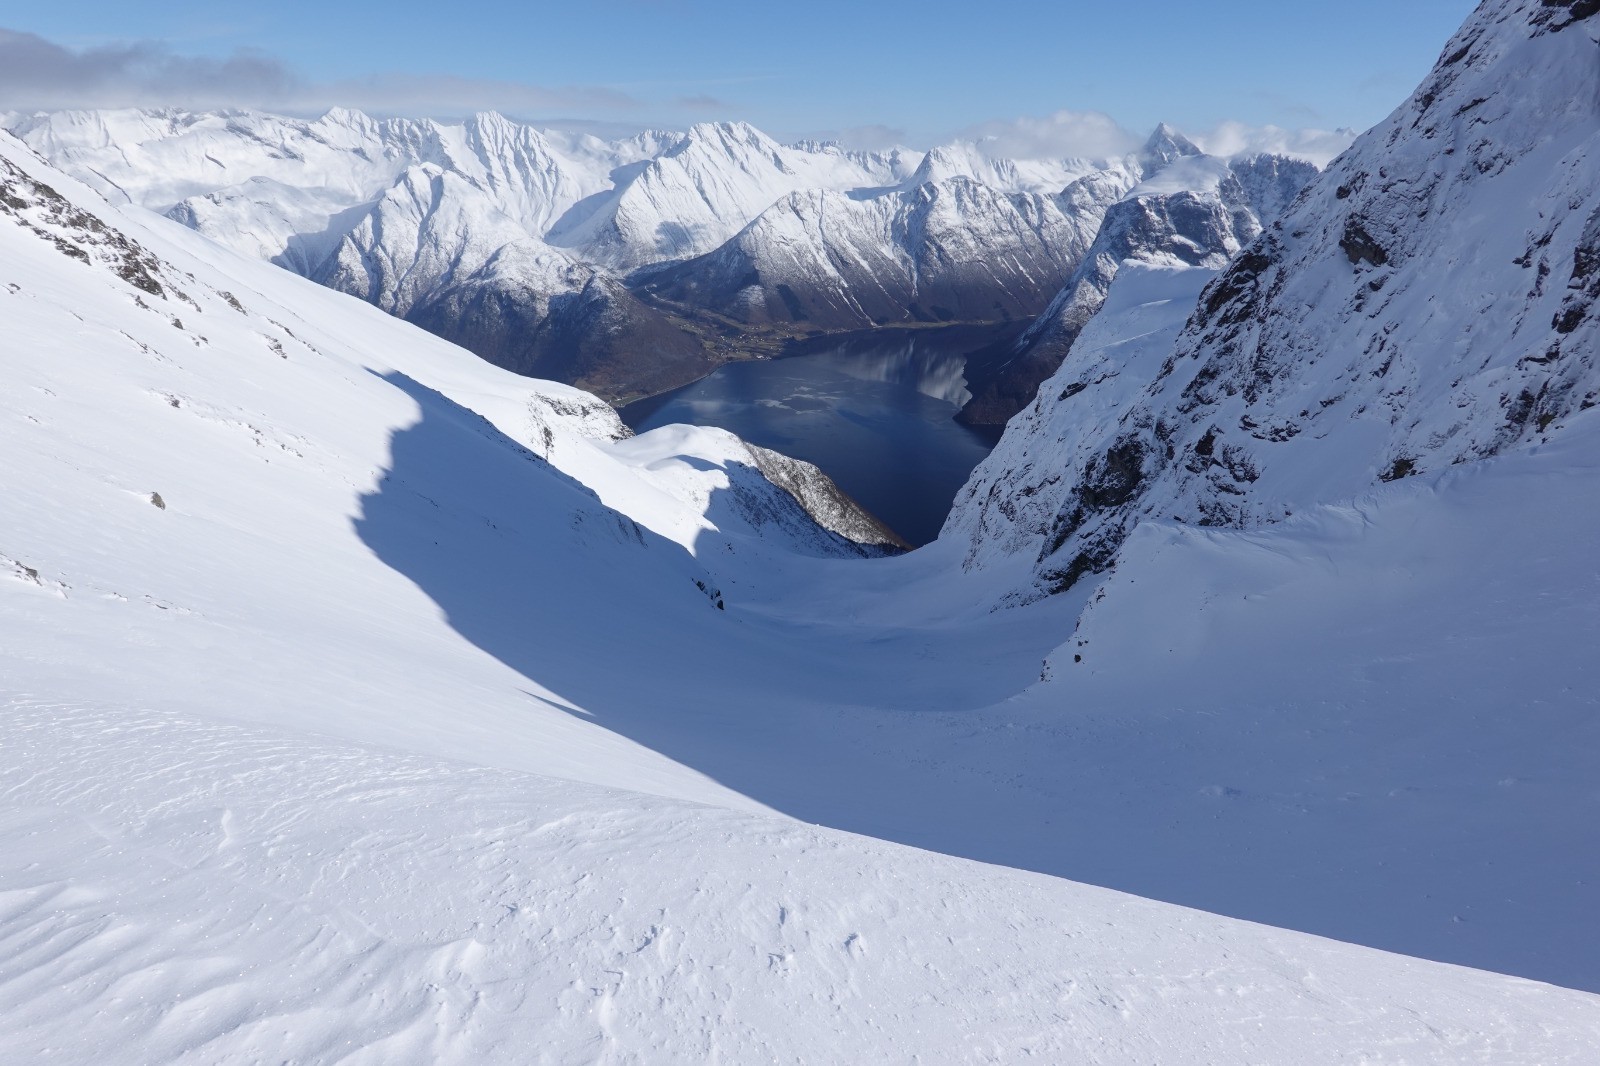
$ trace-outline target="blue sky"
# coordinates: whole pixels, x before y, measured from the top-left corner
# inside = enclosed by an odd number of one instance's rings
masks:
[[[930,0],[918,4],[815,1],[803,5],[738,3],[727,0],[629,0],[581,4],[498,0],[228,3],[217,0],[68,0],[59,4],[0,5],[0,27],[25,35],[31,61],[0,62],[0,107],[38,106],[40,93],[71,94],[82,80],[103,96],[171,96],[187,104],[208,93],[219,101],[303,111],[339,102],[402,113],[458,114],[488,105],[525,118],[570,118],[639,126],[736,117],[785,136],[847,133],[847,140],[899,139],[919,146],[990,124],[1063,112],[1104,112],[1127,130],[1144,131],[1163,119],[1196,133],[1230,120],[1254,126],[1365,128],[1379,120],[1411,91],[1474,4],[1471,0],[1341,0],[1336,4],[1286,3],[1282,0],[1146,0],[1140,4],[1063,0]],[[1069,140],[1070,118],[1050,127]]]

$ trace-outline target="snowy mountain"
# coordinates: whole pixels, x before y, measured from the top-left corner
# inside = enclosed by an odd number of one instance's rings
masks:
[[[708,255],[642,275],[642,291],[667,307],[711,313],[744,326],[835,332],[911,323],[1007,323],[1046,313],[1024,337],[969,362],[967,378],[974,395],[961,417],[976,424],[1002,424],[1031,400],[1040,381],[1052,374],[1082,324],[1096,311],[1120,262],[1130,257],[1224,265],[1317,171],[1309,164],[1274,156],[1236,160],[1249,189],[1223,160],[1211,159],[1171,127],[1161,126],[1140,153],[1099,165],[1033,165],[987,160],[973,146],[934,149],[914,176],[896,189],[796,193],[771,206],[726,244]],[[1071,182],[1047,192],[1031,191],[1054,181]]]
[[[121,213],[3,139],[3,322],[14,388],[4,396],[8,514],[0,597],[6,659],[0,787],[7,799],[0,997],[0,1045],[13,1060],[225,1060],[287,1054],[318,1062],[359,1052],[393,1061],[522,1061],[530,1044],[575,1055],[855,1058],[950,1053],[996,1061],[1019,1051],[1122,1062],[1155,1041],[1196,1062],[1220,1054],[1345,1057],[1379,1040],[1410,1060],[1446,1061],[1466,1047],[1496,1050],[1503,1061],[1574,1061],[1600,1042],[1600,1010],[1592,996],[1412,960],[796,824],[713,778],[598,723],[580,677],[635,686],[637,705],[685,737],[768,685],[768,715],[878,669],[884,692],[908,685],[903,666],[841,656],[835,628],[779,625],[759,607],[758,574],[857,580],[861,552],[806,520],[795,497],[756,474],[772,463],[835,529],[860,525],[820,478],[717,433],[686,428],[630,439],[604,404],[571,388],[507,375],[391,317],[157,220]],[[1097,1006],[1061,1025],[1052,1014],[1081,996],[1140,1007],[1135,1016]],[[931,681],[947,699],[970,651]],[[712,650],[732,691],[689,649]],[[954,995],[993,982],[1007,996]],[[974,637],[964,625],[945,641],[956,650]]]
[[[523,374],[561,380],[596,392],[610,400],[626,400],[701,377],[719,364],[696,333],[637,299],[619,280],[546,245],[498,208],[490,196],[456,173],[428,165],[408,169],[308,276],[472,349],[491,362]]]
[[[343,110],[310,122],[258,113],[61,112],[10,120],[17,136],[106,195],[160,211],[209,237],[375,303],[504,367],[580,385],[619,402],[695,380],[730,358],[768,355],[792,335],[909,323],[1012,323],[1038,315],[1079,267],[1109,207],[1136,184],[1199,150],[1167,126],[1159,129],[1142,155],[1110,161],[997,159],[975,144],[960,142],[918,154],[849,152],[825,142],[784,146],[745,123],[702,124],[681,135],[647,134],[616,143],[537,129],[485,113],[459,124],[375,119]],[[1251,162],[1251,186],[1270,207],[1301,172],[1286,161]],[[988,400],[984,420],[1000,422],[1026,400]],[[1028,393],[1044,375],[1031,370],[1006,377],[1009,392]]]
[[[8,126],[20,139],[115,202],[128,202],[175,216],[221,242],[254,253],[234,242],[253,238],[269,247],[260,207],[270,207],[275,197],[262,195],[263,188],[295,190],[325,207],[321,212],[282,205],[295,234],[335,241],[360,217],[341,218],[344,212],[374,203],[412,167],[430,165],[456,175],[485,194],[501,213],[518,220],[530,234],[541,235],[575,204],[610,187],[612,171],[649,158],[677,137],[651,133],[617,142],[535,128],[482,112],[458,125],[407,119],[375,120],[359,112],[335,108],[316,121],[249,111],[194,113],[176,110],[67,111],[14,118]],[[286,234],[271,259],[292,250]]]
[[[1211,526],[1258,526],[1395,479],[1438,471],[1548,439],[1600,396],[1592,339],[1600,157],[1592,148],[1600,123],[1593,37],[1599,27],[1588,7],[1523,1],[1485,4],[1465,26],[1413,97],[1336,161],[1293,208],[1208,286],[1171,351],[1119,368],[1103,390],[1099,354],[1074,352],[1009,439],[980,471],[948,531],[967,540],[976,564],[994,542],[1035,555],[1039,589],[1063,588],[1110,565],[1128,531],[1147,516]]]
[[[915,170],[903,183],[907,186],[941,183],[954,178],[966,178],[1001,192],[1054,195],[1075,181],[1104,169],[1107,163],[1083,159],[1052,159],[1026,160],[998,157],[971,141],[957,141],[950,144],[936,146],[925,154]]]
[[[974,396],[963,407],[960,417],[971,424],[1003,424],[1032,401],[1042,382],[1056,372],[1087,322],[1098,312],[1122,263],[1130,261],[1220,269],[1281,212],[1317,172],[1311,164],[1276,156],[1261,156],[1229,161],[1210,157],[1176,131],[1163,124],[1125,171],[1134,180],[1131,188],[1100,175],[1086,180],[1080,196],[1094,199],[1093,208],[1073,213],[1097,220],[1092,246],[1080,256],[1071,275],[1028,330],[994,358],[974,360],[968,376]],[[1113,203],[1097,202],[1108,194],[1119,196]]]
[[[576,219],[562,221],[547,235],[552,244],[572,249],[601,264],[623,271],[662,261],[689,258],[709,251],[726,241],[782,195],[806,189],[851,189],[891,184],[903,178],[904,157],[899,153],[880,155],[847,152],[833,145],[817,145],[808,150],[782,146],[746,123],[709,123],[694,126],[678,142],[642,167]]]
[[[1031,193],[1005,193],[966,177],[954,177],[868,195],[820,190],[792,194],[770,207],[716,252],[648,276],[645,291],[670,303],[708,310],[749,326],[792,325],[811,331],[844,331],[891,324],[1004,321],[1030,317],[1060,286],[1080,260],[1101,220],[1093,211],[1069,213],[1052,197]]]
[[[1542,442],[1331,498],[1257,529],[1141,521],[1103,582],[991,612],[1009,588],[1034,588],[1038,542],[1015,520],[1021,551],[956,537],[889,559],[825,481],[723,434],[680,427],[630,439],[596,396],[503,372],[386,314],[138,211],[117,209],[1,137],[0,320],[10,387],[0,394],[0,491],[9,509],[0,549],[0,854],[0,1046],[7,1060],[523,1062],[632,1061],[1591,1062],[1600,1048],[1600,1001],[1591,995],[1385,953],[1382,949],[1600,989],[1593,885],[1600,874],[1593,776],[1599,592],[1592,562],[1600,411],[1563,416]],[[1043,400],[1006,437],[1042,469],[1068,453],[1038,427],[1082,398],[1100,423],[1144,402],[1213,272],[1202,266],[1123,265],[1062,369],[1068,401]],[[1590,50],[1551,51],[1571,12],[1493,3],[1474,26],[1498,34],[1517,16],[1544,78],[1589,69]],[[982,513],[1024,515],[1054,484],[998,479]],[[1419,272],[1409,280],[1420,305],[1448,286]],[[1265,307],[1264,331],[1306,308]]]
[[[793,496],[754,476],[770,460],[722,434],[683,428],[630,440],[604,404],[571,388],[507,375],[399,321],[157,220],[120,213],[3,140],[4,323],[14,387],[4,398],[9,514],[0,605],[7,660],[0,785],[6,797],[3,939],[0,1045],[14,1059],[226,1060],[287,1053],[315,1062],[360,1053],[396,1061],[522,1061],[530,1044],[573,1055],[843,1059],[950,1054],[997,1062],[1021,1052],[1119,1063],[1158,1043],[1183,1062],[1225,1056],[1346,1059],[1379,1042],[1407,1061],[1455,1061],[1464,1047],[1511,1062],[1577,1061],[1600,1043],[1600,1010],[1594,997],[1371,951],[802,825],[625,733],[592,683],[629,685],[636,708],[685,739],[702,734],[742,760],[752,695],[767,692],[763,715],[838,721],[818,693],[844,684],[874,702],[899,689],[918,710],[974,695],[970,664],[1037,670],[1041,635],[1002,630],[884,631],[871,657],[840,654],[860,633],[770,615],[757,579],[831,584],[817,605],[836,610],[869,563],[843,561],[840,537],[806,524]],[[820,480],[786,465],[829,518],[855,524]],[[750,767],[828,794],[806,760]],[[925,681],[904,670],[932,638],[949,649]],[[868,733],[824,731],[819,739],[869,754]],[[959,804],[993,785],[938,775]]]

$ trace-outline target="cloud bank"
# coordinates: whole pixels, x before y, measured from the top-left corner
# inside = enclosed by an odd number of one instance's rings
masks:
[[[1194,142],[1209,154],[1225,157],[1250,153],[1272,153],[1305,159],[1322,168],[1351,145],[1358,133],[1350,129],[1326,130],[1313,128],[1289,129],[1271,125],[1253,126],[1237,122],[1224,122],[1211,130],[1193,136]]]
[[[1065,158],[1104,158],[1123,154],[1137,148],[1143,139],[1124,128],[1108,115],[1097,111],[1060,110],[1042,117],[1027,116],[1006,120],[992,120],[957,131],[957,138],[976,143],[987,153],[997,157],[1036,159]]]
[[[173,106],[196,110],[240,107],[317,115],[336,105],[382,115],[453,117],[490,109],[524,117],[570,115],[582,126],[637,129],[649,105],[619,90],[598,86],[548,86],[446,75],[385,74],[360,79],[314,82],[302,79],[275,57],[245,50],[223,59],[179,55],[160,43],[136,42],[74,51],[31,33],[0,28],[0,111]],[[1108,158],[1134,151],[1146,139],[1103,112],[1062,109],[1047,115],[990,120],[953,132],[953,138],[973,142],[989,156],[1025,159]],[[1208,131],[1190,134],[1198,145],[1216,156],[1268,151],[1304,158],[1322,166],[1349,145],[1356,135],[1350,130],[1295,129],[1224,122]],[[906,131],[896,126],[870,125],[810,134],[851,148],[881,150],[906,143]],[[711,95],[688,95],[660,105],[681,118],[731,117],[732,106]]]
[[[21,110],[174,106],[195,109],[240,107],[273,108],[294,112],[320,112],[337,105],[380,113],[411,114],[458,113],[489,109],[525,114],[557,112],[614,113],[639,107],[639,101],[609,88],[581,86],[545,87],[521,83],[440,75],[385,74],[368,78],[319,83],[302,80],[276,58],[243,50],[223,60],[175,54],[159,43],[139,42],[73,51],[31,33],[0,29],[0,109]]]

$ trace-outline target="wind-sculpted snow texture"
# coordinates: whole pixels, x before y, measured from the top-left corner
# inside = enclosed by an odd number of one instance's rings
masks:
[[[1119,372],[1111,403],[1075,358],[1041,389],[1039,406],[980,471],[946,530],[970,544],[969,561],[979,565],[995,543],[1036,557],[1035,591],[1056,591],[1111,565],[1130,528],[1149,516],[1211,526],[1257,526],[1387,481],[1439,470],[1562,433],[1568,417],[1600,400],[1595,303],[1600,285],[1600,55],[1592,5],[1496,0],[1475,12],[1412,99],[1340,157],[1286,215],[1208,286],[1168,358],[1144,366],[1147,383]]]
[[[2,704],[6,743],[0,774],[10,861],[0,873],[0,1056],[11,1062],[597,1063],[930,1061],[1004,1063],[1023,1058],[1092,1063],[1249,1061],[1544,1064],[1577,1061],[1600,1040],[1600,1001],[1574,992],[1370,952],[1017,871],[988,867],[767,817],[132,709],[19,699]]]

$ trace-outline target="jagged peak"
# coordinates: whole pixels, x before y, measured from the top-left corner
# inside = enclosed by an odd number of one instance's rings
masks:
[[[743,121],[698,122],[691,127],[685,137],[686,142],[748,147],[765,152],[779,150],[779,144],[755,126]]]
[[[972,178],[988,174],[1011,165],[1009,161],[991,159],[975,143],[968,141],[955,141],[929,149],[906,184],[911,185],[925,184],[959,176]]]
[[[1175,159],[1204,155],[1202,149],[1174,127],[1162,121],[1156,128],[1142,149],[1142,154],[1148,159],[1161,165],[1172,163]]]
[[[525,123],[514,120],[495,110],[489,109],[476,112],[464,121],[464,127],[470,131],[499,136],[522,136],[531,135],[542,138],[542,132]]]
[[[375,125],[375,120],[362,110],[337,105],[327,109],[318,121],[325,124],[334,124],[367,128]]]

